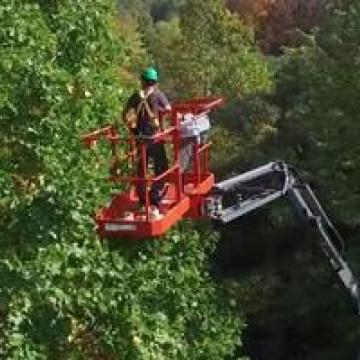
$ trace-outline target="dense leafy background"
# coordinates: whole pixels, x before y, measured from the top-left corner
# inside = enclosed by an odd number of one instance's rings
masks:
[[[80,147],[79,136],[88,130],[113,122],[119,117],[123,103],[136,84],[139,70],[149,63],[159,66],[162,86],[172,100],[194,96],[221,94],[227,96],[228,105],[215,115],[213,165],[218,177],[225,177],[276,158],[283,158],[299,166],[323,201],[350,246],[347,254],[355,270],[359,273],[359,172],[358,117],[360,4],[346,0],[317,1],[289,0],[280,1],[164,0],[110,1],[106,0],[12,0],[0,5],[0,275],[0,359],[238,359],[248,355],[254,360],[311,359],[342,360],[353,359],[359,336],[359,327],[346,295],[319,251],[314,235],[302,230],[289,211],[280,206],[265,210],[220,230],[220,239],[207,223],[182,222],[158,242],[127,243],[99,241],[93,233],[91,216],[94,209],[107,199],[112,186],[105,181],[108,152],[104,146],[89,154]]]
[[[234,316],[228,297],[209,279],[207,260],[213,249],[216,238],[208,232],[191,230],[191,225],[176,229],[161,241],[133,246],[121,243],[110,248],[106,243],[100,243],[93,233],[91,217],[93,211],[107,197],[110,187],[105,180],[108,170],[100,164],[106,160],[106,150],[101,148],[97,154],[85,153],[78,138],[86,131],[114,121],[119,115],[123,99],[131,90],[129,73],[144,51],[141,47],[139,35],[130,33],[131,23],[120,25],[111,2],[99,0],[72,1],[13,1],[0,7],[1,39],[1,94],[0,98],[1,144],[1,298],[0,357],[8,359],[107,359],[181,359],[222,358],[232,353],[238,343],[242,321]],[[129,41],[130,34],[135,41]]]
[[[213,164],[218,176],[224,177],[276,158],[285,159],[302,169],[303,175],[311,184],[344,235],[349,246],[348,257],[358,274],[359,238],[357,148],[357,119],[356,102],[358,84],[357,75],[359,5],[351,1],[312,1],[292,0],[275,2],[274,1],[227,1],[231,10],[239,15],[243,37],[230,51],[245,47],[250,51],[252,44],[277,57],[266,57],[254,85],[237,90],[231,84],[242,84],[233,71],[225,74],[219,65],[210,67],[227,52],[226,35],[220,43],[213,35],[215,27],[223,35],[225,30],[230,30],[225,9],[219,10],[219,2],[211,1],[207,2],[187,1],[185,7],[165,22],[155,17],[150,27],[141,22],[147,46],[164,73],[163,86],[176,97],[180,89],[184,94],[227,93],[230,103],[215,117]],[[250,324],[245,336],[247,351],[256,359],[353,359],[355,355],[359,334],[358,324],[350,305],[318,249],[315,235],[303,232],[289,211],[275,207],[271,212],[265,211],[222,232],[222,241],[218,250],[216,266],[221,274],[237,280],[230,284],[241,304],[240,312],[245,312]],[[205,18],[214,8],[224,21],[213,23]],[[184,42],[194,44],[190,50],[184,51]],[[186,75],[174,78],[170,74],[182,72]],[[236,70],[246,73],[247,66],[242,66]],[[194,6],[192,14],[185,11]],[[208,52],[207,38],[212,47]],[[189,80],[182,84],[186,77],[189,72]],[[253,28],[254,38],[250,29],[244,23]],[[284,44],[292,47],[285,50]],[[221,73],[221,80],[215,77]]]

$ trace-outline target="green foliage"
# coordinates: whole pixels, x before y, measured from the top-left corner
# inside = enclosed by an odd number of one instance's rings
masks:
[[[184,1],[184,6],[179,6],[179,17],[175,16],[165,21],[153,22],[146,11],[141,12],[140,28],[142,32],[146,47],[161,71],[163,88],[174,97],[188,97],[193,95],[218,94],[240,97],[259,91],[265,91],[271,89],[271,71],[257,50],[251,29],[243,24],[239,18],[228,11],[222,1],[216,0],[205,2],[194,0]]]
[[[358,145],[359,121],[357,106],[359,87],[358,75],[359,69],[360,5],[352,1],[329,1],[325,22],[312,35],[303,37],[302,46],[297,49],[288,49],[284,56],[274,61],[277,68],[277,89],[273,99],[280,110],[276,136],[262,148],[257,146],[248,154],[250,162],[258,156],[259,150],[263,150],[268,160],[282,158],[297,166],[309,181],[345,239],[348,249],[346,256],[355,274],[359,274],[359,217],[358,213],[359,195],[359,173],[356,166],[359,161]],[[264,228],[259,225],[259,220],[252,221],[249,239],[260,252],[251,258],[266,257],[261,266],[245,269],[251,274],[232,282],[233,296],[238,299],[239,309],[244,312],[249,324],[247,347],[255,358],[277,359],[286,358],[326,359],[353,358],[357,351],[359,331],[358,318],[352,309],[349,297],[317,247],[316,234],[301,233],[300,226],[292,227],[290,213],[281,213],[273,207],[271,226]],[[260,228],[265,232],[261,237],[255,231]],[[242,255],[246,258],[246,249],[241,246]],[[240,236],[235,230],[233,236],[239,240]],[[265,344],[259,350],[258,343]],[[228,152],[231,157],[231,144]]]
[[[226,107],[218,112],[214,118],[215,125],[212,136],[214,147],[212,158],[212,164],[218,175],[223,176],[227,176],[235,170],[240,171],[245,168],[250,168],[261,163],[265,163],[270,160],[269,153],[272,149],[278,137],[278,132],[279,108],[273,104],[263,96],[249,96],[242,100],[234,100],[228,103]]]
[[[226,282],[231,294],[237,301],[238,310],[245,315],[248,325],[245,335],[247,353],[251,358],[270,359],[304,358],[318,360],[347,358],[352,359],[357,354],[359,330],[357,313],[353,307],[349,296],[319,249],[316,233],[309,236],[302,226],[291,220],[291,214],[287,214],[286,221],[281,227],[252,225],[257,227],[245,233],[242,226],[242,247],[231,251],[240,253],[241,258],[231,258],[236,264],[247,263],[256,263],[256,266],[243,265],[241,273],[233,280]],[[348,258],[353,270],[358,273],[359,246],[350,248],[352,256]],[[233,237],[239,239],[239,235],[234,232]],[[243,243],[248,236],[248,245]]]
[[[202,237],[187,225],[186,232],[182,229],[172,231],[162,242],[152,242],[131,246],[126,244],[112,250],[94,239],[82,245],[74,243],[59,243],[40,250],[32,262],[9,261],[3,262],[2,273],[13,285],[1,291],[1,298],[9,299],[3,335],[4,349],[7,359],[36,358],[87,358],[158,359],[221,359],[233,351],[237,342],[239,323],[229,306],[227,294],[212,285],[206,269],[207,256],[213,251],[216,238],[207,233]]]
[[[90,209],[101,193],[99,178],[92,170],[97,165],[87,157],[78,157],[81,150],[79,137],[85,130],[111,121],[117,113],[122,92],[114,75],[114,65],[122,56],[110,29],[112,19],[105,15],[109,9],[103,1],[91,2],[91,7],[84,1],[74,4],[66,2],[57,3],[29,2],[17,3],[1,8],[0,14],[2,45],[0,66],[2,89],[0,107],[2,169],[6,169],[8,181],[7,185],[17,197],[17,204],[7,210],[1,220],[3,230],[14,244],[29,244],[35,240],[54,240],[66,234],[83,233]]]
[[[181,8],[184,4],[186,0],[153,0],[151,4],[151,8],[150,12],[155,22],[156,21],[160,21],[169,20],[178,14]]]
[[[181,10],[179,24],[175,20],[167,26],[160,24],[158,35],[150,42],[151,50],[164,73],[171,75],[178,96],[219,94],[233,96],[242,96],[259,91],[269,89],[271,85],[270,76],[271,72],[256,49],[252,31],[241,22],[239,18],[228,11],[222,1],[218,0],[205,1],[193,0],[187,0]]]
[[[300,49],[289,54],[279,76],[279,89],[278,96],[279,102],[284,109],[284,119],[282,133],[282,138],[290,151],[288,155],[310,172],[321,185],[325,194],[340,213],[344,220],[358,224],[357,206],[360,199],[359,178],[357,167],[360,156],[357,137],[359,130],[359,114],[357,108],[359,84],[357,75],[360,71],[359,64],[357,60],[360,34],[360,5],[352,2],[341,2],[341,7],[333,5],[329,10],[327,20],[316,34],[308,39],[307,44]]]
[[[276,134],[275,125],[277,117],[272,106],[261,98],[261,94],[269,92],[272,88],[273,72],[269,63],[257,50],[252,30],[241,21],[239,17],[229,12],[226,8],[224,2],[218,0],[206,1],[188,0],[180,10],[179,16],[167,21],[158,22],[152,31],[146,31],[145,37],[147,46],[160,70],[160,86],[173,98],[188,98],[192,96],[220,95],[227,96],[229,101],[225,110],[220,112],[214,121],[217,125],[213,134],[214,143],[213,162],[215,171],[225,174],[230,169],[249,162],[249,153],[253,154],[251,162],[258,160],[262,153],[261,147],[268,143]]]
[[[121,12],[128,12],[137,17],[150,16],[154,22],[161,21],[168,21],[179,12],[179,10],[183,4],[185,0],[118,0],[119,6]]]
[[[0,8],[0,80],[2,85],[0,92],[0,234],[1,257],[0,318],[0,358],[12,359],[221,359],[232,353],[238,342],[242,321],[234,316],[226,294],[212,282],[207,271],[207,261],[217,239],[207,232],[197,232],[186,223],[159,242],[145,242],[138,245],[124,244],[116,246],[100,243],[93,234],[91,214],[111,190],[105,179],[108,175],[101,161],[106,161],[106,151],[101,145],[94,155],[81,149],[80,136],[91,129],[113,122],[118,115],[127,90],[123,76],[133,59],[139,60],[141,50],[139,35],[132,33],[126,34],[113,16],[114,10],[110,0],[12,1]],[[126,40],[127,35],[138,41],[135,45]]]

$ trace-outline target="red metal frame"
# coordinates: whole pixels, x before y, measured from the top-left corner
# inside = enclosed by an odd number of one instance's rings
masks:
[[[136,239],[150,237],[160,236],[183,217],[197,218],[203,216],[202,208],[203,200],[214,184],[214,176],[209,169],[209,158],[211,143],[199,144],[197,139],[193,139],[193,156],[192,167],[190,171],[182,172],[180,165],[180,152],[182,140],[180,136],[180,122],[183,115],[188,113],[197,114],[208,112],[224,103],[224,98],[202,98],[174,104],[171,111],[164,112],[160,119],[160,131],[153,136],[136,140],[132,137],[121,138],[114,127],[108,126],[90,133],[81,138],[86,147],[91,148],[102,138],[106,139],[112,146],[114,157],[116,153],[115,147],[121,144],[126,144],[130,146],[130,151],[120,160],[130,161],[135,169],[138,161],[140,160],[145,176],[141,178],[136,176],[112,175],[109,179],[116,183],[129,185],[130,191],[114,194],[109,205],[102,208],[97,212],[95,218],[98,234],[103,237],[128,237]],[[146,147],[149,142],[164,142],[172,146],[172,163],[167,171],[155,177],[149,173],[146,152]],[[150,205],[149,193],[151,186],[154,182],[164,180],[169,184],[167,193],[160,205],[160,209],[163,215],[160,219],[152,220],[149,215]],[[137,209],[138,200],[133,186],[140,183],[144,183],[146,195],[145,212]],[[170,125],[165,129],[165,118],[170,119]]]

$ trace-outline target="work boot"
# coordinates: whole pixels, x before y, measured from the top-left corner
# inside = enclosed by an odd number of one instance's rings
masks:
[[[149,220],[151,221],[155,221],[159,220],[163,218],[163,214],[161,214],[158,208],[154,206],[149,209]]]

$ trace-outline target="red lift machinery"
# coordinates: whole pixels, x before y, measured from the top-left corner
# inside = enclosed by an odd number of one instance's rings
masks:
[[[209,151],[211,143],[204,140],[204,133],[209,127],[208,113],[223,104],[224,100],[220,98],[206,98],[177,103],[173,105],[172,110],[161,114],[160,121],[160,131],[153,136],[149,137],[144,136],[135,138],[131,136],[122,138],[117,132],[115,128],[110,126],[97,130],[84,136],[82,140],[87,147],[93,147],[102,137],[110,142],[115,156],[117,146],[126,146],[130,149],[122,161],[130,162],[130,167],[135,170],[133,175],[113,174],[110,179],[128,190],[113,195],[109,206],[104,207],[98,211],[95,218],[98,235],[105,237],[128,237],[138,239],[159,236],[163,234],[173,225],[184,217],[197,218],[203,216],[203,205],[205,197],[210,191],[215,183],[214,175],[209,171]],[[147,164],[146,148],[149,143],[158,143],[165,142],[169,155],[171,163],[168,170],[156,177],[151,174],[148,169],[150,164]],[[150,189],[153,184],[160,181],[166,183],[167,191],[160,204],[160,211],[162,215],[160,219],[152,219],[150,208]],[[138,201],[135,189],[135,185],[140,183],[144,185],[146,193],[146,201],[144,209],[139,210]],[[141,178],[135,175],[139,161],[145,175]],[[184,152],[187,152],[188,161],[191,166],[184,167]],[[112,164],[119,160],[114,158]]]
[[[134,175],[115,174],[113,170],[110,179],[126,190],[113,194],[109,205],[98,210],[95,217],[97,232],[100,237],[141,239],[161,236],[173,225],[185,217],[196,219],[204,217],[211,219],[216,223],[225,224],[242,217],[278,199],[286,199],[294,209],[296,213],[320,235],[320,246],[335,271],[345,287],[349,291],[360,315],[360,295],[358,283],[343,255],[344,241],[332,223],[309,185],[303,181],[298,173],[294,168],[282,161],[272,162],[216,184],[215,179],[209,168],[209,161],[211,142],[206,138],[210,126],[208,114],[225,102],[223,98],[203,98],[174,104],[170,112],[165,112],[161,115],[159,132],[150,137],[132,137],[122,138],[114,127],[110,126],[95,131],[82,137],[83,143],[89,148],[95,145],[101,138],[105,138],[111,145],[114,157],[112,164],[117,163],[116,146],[128,146],[129,150],[122,161],[130,162],[134,174],[140,161],[145,176],[141,178]],[[146,158],[146,149],[148,143],[165,142],[171,159],[171,164],[166,172],[157,176],[151,174]],[[150,187],[158,181],[166,182],[168,189],[160,204],[161,218],[152,219],[150,209]],[[146,203],[144,209],[139,210],[135,184],[144,184],[146,191]]]

